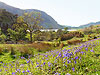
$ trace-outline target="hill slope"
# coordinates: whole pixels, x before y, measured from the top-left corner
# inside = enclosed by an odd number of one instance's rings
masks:
[[[92,22],[84,25],[80,25],[79,28],[83,28],[88,27],[93,25],[97,25],[100,24],[100,21],[96,22]]]
[[[42,11],[34,9],[27,9],[25,10],[14,7],[13,7],[2,2],[0,2],[0,8],[6,9],[7,11],[13,13],[14,14],[18,14],[19,16],[23,14],[25,12],[32,12],[33,11],[40,12],[42,17],[44,20],[40,25],[46,28],[62,28],[64,26],[59,25],[51,16]]]
[[[16,18],[16,16],[9,12],[4,9],[0,9],[0,26],[3,32],[5,33],[7,29],[13,27],[11,25],[15,22]]]

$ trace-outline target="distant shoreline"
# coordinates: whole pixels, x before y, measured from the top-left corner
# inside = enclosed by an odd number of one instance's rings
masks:
[[[53,31],[57,32],[58,29],[42,29],[39,31]],[[66,31],[77,31],[77,29],[69,29]],[[62,30],[64,30],[63,28]]]

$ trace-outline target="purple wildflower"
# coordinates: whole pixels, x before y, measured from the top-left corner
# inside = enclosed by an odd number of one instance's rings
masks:
[[[92,52],[94,52],[94,50],[89,50]]]
[[[75,68],[73,67],[72,69],[74,73],[75,69]]]
[[[38,62],[35,64],[40,64]]]
[[[18,72],[20,72],[20,69],[15,70]]]
[[[27,68],[26,72],[30,72]]]
[[[32,60],[29,59],[28,62],[26,59],[27,64],[28,63]]]
[[[38,65],[37,65],[36,68],[40,66]]]
[[[65,49],[61,51],[63,51],[63,52],[67,50]]]
[[[1,73],[2,69],[0,69],[0,71]]]
[[[23,73],[25,73],[24,69],[22,72]]]
[[[48,55],[45,55],[45,57],[48,57]]]
[[[58,75],[60,73],[55,73],[55,75]]]
[[[25,59],[25,57],[21,57],[21,59]]]
[[[66,59],[63,60],[66,61]]]
[[[81,51],[80,53],[83,55],[85,52]]]
[[[65,68],[66,67],[68,66],[64,64]]]
[[[45,62],[42,64],[45,65]]]
[[[15,72],[12,72],[12,75],[15,75]]]
[[[76,55],[75,60],[78,59],[78,55],[77,57]]]
[[[62,56],[60,52],[58,56],[61,57]]]
[[[72,62],[69,60],[67,60],[68,65],[70,63]]]
[[[66,75],[72,75],[68,73],[67,73]]]
[[[73,62],[76,64],[76,61]]]
[[[78,59],[81,60],[81,57]]]
[[[51,63],[49,61],[48,64],[49,68],[51,65]]]
[[[84,49],[87,51],[88,51],[88,48]]]

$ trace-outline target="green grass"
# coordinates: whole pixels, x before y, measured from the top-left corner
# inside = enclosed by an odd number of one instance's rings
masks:
[[[0,62],[4,62],[0,64],[0,69],[2,69],[2,72],[1,70],[0,74],[4,74],[2,73],[6,74],[4,75],[15,73],[18,75],[25,75],[25,73],[27,74],[26,75],[30,74],[37,75],[56,75],[61,74],[59,75],[64,75],[68,73],[71,75],[94,75],[98,74],[99,75],[100,73],[100,44],[99,46],[100,39],[97,40],[94,40],[89,42],[77,45],[66,46],[61,50],[65,50],[64,52],[59,49],[50,51],[45,53],[40,53],[38,56],[38,52],[35,51],[35,55],[37,56],[32,56],[31,58],[27,59],[26,58],[24,59],[19,58],[20,54],[19,52],[16,52],[16,56],[15,58],[11,57],[14,56],[10,54],[10,50],[8,53],[3,53],[3,55],[0,55]],[[63,52],[64,54],[67,50],[71,50],[70,49],[72,50],[67,53],[71,53],[71,51],[74,55],[72,56],[68,59],[68,57],[61,58],[65,55],[62,55]],[[22,44],[17,45],[11,44],[13,45],[0,44],[0,47],[12,46],[16,48],[16,47],[23,46]],[[73,53],[78,49],[82,50],[79,52],[78,52],[75,54]],[[18,70],[16,73],[16,69],[17,70],[20,69],[20,73]],[[88,51],[84,50],[87,48],[88,48]],[[93,48],[94,52],[89,51],[92,50]],[[76,59],[74,58],[78,56],[78,59]],[[71,61],[71,63],[66,62],[69,61],[67,60]],[[15,68],[15,63],[18,66],[16,67]],[[74,72],[72,69],[73,67],[75,70]],[[82,54],[81,52],[82,51],[84,52],[86,52]],[[25,71],[28,69],[30,72]],[[81,62],[79,59],[81,56]],[[8,64],[10,64],[14,67],[12,67]],[[65,64],[62,62],[66,61]],[[86,45],[89,47],[86,47],[84,45]],[[75,59],[76,60],[77,63],[75,63]],[[20,66],[23,64],[25,66]],[[63,42],[67,43],[64,41],[63,41]],[[84,46],[85,47],[81,47],[83,46]],[[71,59],[73,58],[74,60]],[[12,62],[13,60],[13,64]],[[44,63],[45,61],[45,65]],[[3,63],[4,63],[5,63],[4,65]],[[6,62],[7,64],[6,66]],[[67,68],[66,66],[67,64]],[[23,72],[24,70],[25,72]],[[14,75],[16,74],[12,74]],[[89,43],[89,46],[88,45]],[[5,66],[7,67],[4,67]]]

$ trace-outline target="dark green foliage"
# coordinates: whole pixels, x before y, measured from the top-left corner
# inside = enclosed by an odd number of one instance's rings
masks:
[[[28,56],[30,56],[26,53],[22,53],[21,51],[21,55],[19,56],[24,57],[28,59]]]
[[[43,31],[45,32],[37,31],[35,32],[34,33],[34,41],[51,41],[58,38],[56,32],[50,31],[47,32]]]
[[[15,22],[16,18],[16,16],[9,12],[8,12],[4,9],[0,9],[0,23],[1,31],[5,34],[7,34],[7,29],[13,27],[11,25]]]
[[[15,55],[10,55],[12,59],[15,59],[16,58]]]
[[[24,22],[23,19],[24,18],[20,16],[20,17],[17,18],[16,23],[15,22],[12,26],[12,30],[10,27],[7,31],[8,31],[9,38],[12,42],[13,39],[16,43],[20,40],[24,40],[26,35],[27,26]]]
[[[26,34],[25,33],[23,28],[19,28],[18,30],[14,30],[10,29],[7,30],[10,35],[10,38],[12,38],[12,40],[14,40],[16,43],[20,40],[24,39]],[[10,40],[11,40],[11,39],[10,39]]]
[[[14,55],[15,55],[15,52],[13,47],[11,47],[11,53],[9,54]]]
[[[8,53],[10,51],[6,48],[4,48],[3,51],[4,53]]]
[[[6,35],[2,33],[4,32],[1,31],[1,27],[0,30],[0,43],[5,43],[6,37]]]
[[[68,33],[68,27],[65,27],[63,33],[66,34]]]

